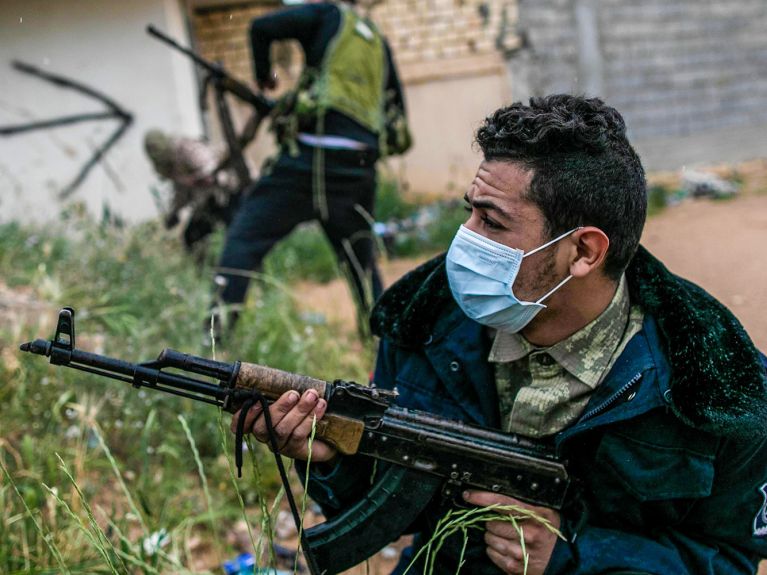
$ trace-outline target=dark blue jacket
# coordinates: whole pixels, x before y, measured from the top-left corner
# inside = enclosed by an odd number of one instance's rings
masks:
[[[562,511],[563,531],[569,541],[558,541],[546,574],[652,573],[657,575],[754,574],[760,557],[767,556],[767,386],[764,360],[733,316],[702,289],[671,274],[641,247],[627,273],[632,301],[641,304],[647,314],[642,331],[634,337],[595,394],[578,422],[553,437],[556,449],[577,482],[572,504]],[[385,294],[373,314],[373,328],[383,337],[374,379],[377,386],[398,389],[400,405],[486,426],[498,427],[499,415],[492,367],[487,361],[490,344],[482,327],[464,316],[453,302],[446,284],[443,258],[435,259],[408,275]],[[347,458],[328,476],[314,475],[309,492],[331,513],[358,496],[369,480],[369,468],[358,458]],[[485,555],[481,532],[473,533],[466,554],[466,573],[500,574]],[[445,543],[434,573],[455,573],[462,540]],[[413,529],[427,538],[444,509],[442,502],[434,500]]]

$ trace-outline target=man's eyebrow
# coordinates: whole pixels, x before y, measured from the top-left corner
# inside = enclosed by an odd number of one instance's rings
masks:
[[[489,200],[472,200],[469,196],[467,191],[464,196],[464,201],[473,207],[484,209],[488,209],[493,210],[501,214],[505,219],[509,220],[513,220],[515,219],[513,214],[505,210],[495,203]]]

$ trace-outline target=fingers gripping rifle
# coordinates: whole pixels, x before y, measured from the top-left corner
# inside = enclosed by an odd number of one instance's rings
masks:
[[[49,357],[52,364],[73,368],[124,382],[197,400],[234,412],[256,396],[272,402],[288,390],[305,391],[312,388],[328,402],[325,416],[317,422],[316,437],[332,445],[343,455],[366,455],[388,463],[363,499],[324,523],[306,530],[305,549],[309,549],[318,573],[339,573],[363,561],[403,533],[435,495],[453,497],[467,487],[504,494],[538,505],[559,509],[563,506],[570,480],[564,465],[542,446],[520,437],[394,406],[396,392],[339,380],[330,382],[245,362],[225,363],[166,349],[153,361],[135,364],[77,349],[75,345],[74,309],[65,307],[60,313],[53,341],[39,339],[21,345],[21,350]]]

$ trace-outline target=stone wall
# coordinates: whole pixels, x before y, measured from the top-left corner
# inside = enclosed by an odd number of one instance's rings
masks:
[[[511,57],[514,100],[532,94],[572,91],[601,96],[625,115],[632,138],[643,143],[661,141],[663,153],[657,155],[657,162],[670,161],[677,164],[696,160],[738,160],[767,153],[767,138],[761,137],[754,127],[767,125],[767,5],[764,0],[650,0],[642,2],[627,0],[519,0],[518,33],[522,36],[524,48]],[[683,154],[682,148],[695,148],[695,156]],[[656,146],[646,146],[650,158]]]

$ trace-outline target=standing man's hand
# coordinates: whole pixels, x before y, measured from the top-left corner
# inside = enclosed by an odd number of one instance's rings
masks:
[[[277,87],[278,83],[276,74],[272,73],[270,76],[262,78],[257,78],[256,82],[257,82],[258,87],[261,91],[270,90],[268,91],[275,90]]]
[[[510,522],[502,521],[491,521],[486,524],[485,541],[487,545],[487,553],[491,560],[505,573],[511,575],[520,575],[524,573],[524,557],[518,532]],[[540,522],[530,518],[521,523],[525,546],[525,550],[529,557],[527,575],[542,575],[549,563],[558,536]],[[557,530],[561,523],[559,513],[549,508],[534,506],[504,495],[481,491],[465,491],[464,496],[465,501],[478,506],[501,505],[514,505],[527,509],[550,522]]]
[[[318,397],[316,390],[307,390],[301,397],[297,391],[288,391],[270,405],[269,410],[277,441],[278,450],[281,454],[294,459],[307,460],[309,456],[308,441],[311,434],[313,418],[321,419],[327,407],[327,401]],[[252,433],[258,441],[271,446],[261,404],[256,404],[245,415],[245,430]],[[324,462],[333,459],[337,453],[336,449],[321,440],[314,440],[312,444],[311,461],[316,462]],[[231,429],[234,434],[241,413],[241,409],[233,415]]]

